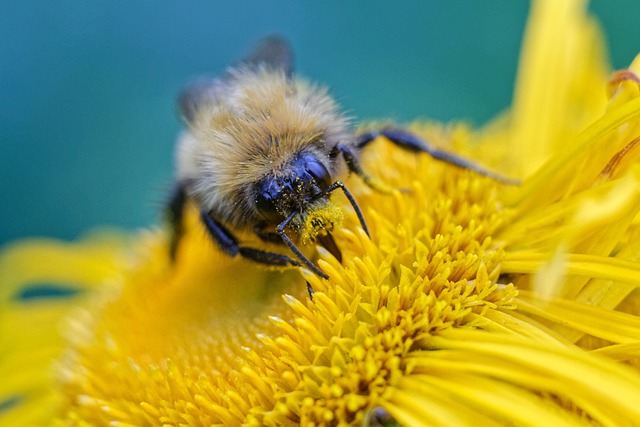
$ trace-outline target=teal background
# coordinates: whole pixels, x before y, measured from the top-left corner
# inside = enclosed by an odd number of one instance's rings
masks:
[[[501,0],[480,2],[458,0],[394,2],[384,1],[354,2],[333,0],[320,2],[268,1],[190,1],[57,0],[53,1],[2,2],[0,9],[0,174],[2,200],[0,204],[0,244],[20,237],[36,235],[72,239],[94,226],[113,225],[131,229],[155,224],[172,180],[172,153],[179,124],[174,111],[174,97],[184,83],[198,74],[222,72],[226,65],[245,54],[260,37],[276,31],[289,37],[296,51],[299,74],[331,86],[331,92],[357,119],[388,118],[404,122],[423,116],[440,120],[464,119],[480,125],[509,105],[528,5],[527,1]],[[640,49],[638,30],[640,3],[634,0],[598,1],[591,6],[606,30],[614,68],[625,67]]]

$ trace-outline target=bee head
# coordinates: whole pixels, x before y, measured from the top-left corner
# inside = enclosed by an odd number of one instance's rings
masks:
[[[332,183],[331,175],[323,163],[313,153],[303,153],[294,157],[276,173],[267,175],[255,184],[255,202],[257,210],[269,223],[276,224],[280,223],[293,211],[303,212],[306,206],[311,202],[323,197],[322,194]]]

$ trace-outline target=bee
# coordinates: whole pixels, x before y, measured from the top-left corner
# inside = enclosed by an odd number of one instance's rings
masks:
[[[229,68],[223,76],[201,79],[190,85],[179,95],[178,106],[185,128],[178,140],[176,154],[177,183],[167,210],[172,227],[171,254],[174,258],[180,238],[185,204],[190,200],[200,209],[200,218],[212,240],[229,256],[240,256],[261,264],[284,267],[304,265],[320,277],[328,278],[327,274],[311,261],[297,246],[310,214],[328,207],[331,193],[340,189],[353,208],[361,226],[368,236],[369,231],[363,214],[351,192],[339,178],[347,171],[358,175],[371,187],[384,191],[385,187],[368,174],[360,165],[358,153],[380,135],[404,149],[426,155],[504,182],[509,180],[468,160],[432,147],[428,142],[400,129],[385,128],[356,135],[351,131],[349,121],[324,87],[312,84],[294,75],[293,54],[289,44],[279,36],[271,36],[264,39],[250,55]],[[292,256],[247,246],[236,237],[236,231],[250,230],[263,241],[284,244],[291,252]],[[323,222],[324,231],[314,236],[339,259],[340,253],[331,235],[332,223]]]

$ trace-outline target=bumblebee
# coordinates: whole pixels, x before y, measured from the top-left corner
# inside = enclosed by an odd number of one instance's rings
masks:
[[[339,177],[348,171],[356,174],[373,188],[384,190],[361,166],[357,154],[376,138],[382,136],[403,149],[419,153],[426,153],[434,158],[506,182],[510,180],[456,155],[436,149],[423,140],[401,129],[383,129],[356,135],[350,130],[348,119],[323,87],[311,84],[294,75],[292,50],[286,41],[275,35],[263,40],[250,56],[231,66],[222,77],[201,79],[186,88],[179,97],[178,106],[185,128],[178,140],[176,155],[177,184],[167,210],[173,229],[171,253],[174,257],[180,239],[185,204],[190,200],[199,208],[201,220],[212,239],[229,256],[239,256],[270,266],[305,266],[319,276],[328,278],[327,274],[311,261],[297,246],[309,213],[325,208],[333,191],[340,190],[352,206],[364,231],[369,235],[365,219],[354,197]],[[292,256],[244,245],[234,234],[239,230],[252,230],[261,240],[285,244]],[[339,258],[339,251],[331,235],[331,224],[324,224],[325,230],[317,235],[318,240]]]

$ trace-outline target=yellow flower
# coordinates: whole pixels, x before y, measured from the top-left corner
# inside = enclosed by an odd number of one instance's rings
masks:
[[[513,109],[480,131],[461,124],[416,123],[412,130],[441,147],[458,152],[524,181],[514,188],[423,156],[402,152],[380,139],[362,157],[369,171],[387,184],[412,190],[388,196],[374,192],[353,176],[348,182],[370,225],[371,241],[360,228],[352,210],[345,205],[343,227],[333,235],[344,256],[341,263],[320,247],[318,263],[331,279],[323,280],[306,271],[270,271],[240,259],[230,259],[218,253],[191,212],[175,263],[169,262],[166,231],[145,231],[129,241],[123,237],[93,236],[73,244],[38,240],[19,243],[6,249],[0,260],[0,352],[0,420],[2,425],[112,426],[289,425],[393,425],[418,426],[511,425],[526,426],[637,425],[640,415],[640,233],[640,143],[640,59],[609,80],[597,25],[585,15],[583,1],[534,1],[526,36]],[[29,294],[44,282],[70,291],[58,298],[40,298]],[[305,280],[316,290],[309,298]]]

